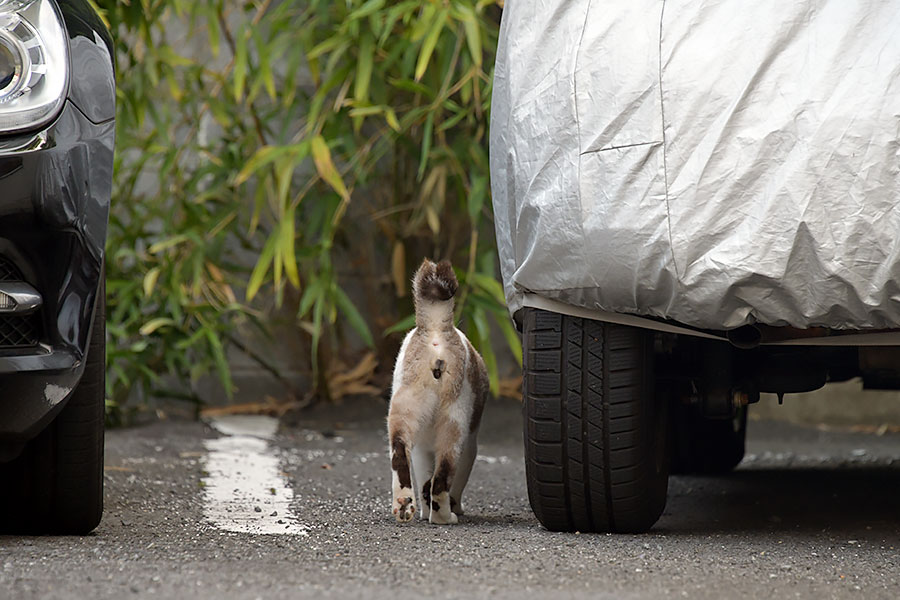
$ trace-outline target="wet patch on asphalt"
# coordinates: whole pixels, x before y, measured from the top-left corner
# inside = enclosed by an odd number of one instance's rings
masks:
[[[203,441],[208,454],[202,460],[206,474],[203,479],[203,511],[205,519],[217,529],[237,533],[299,535],[308,535],[309,527],[300,523],[290,508],[294,498],[293,490],[283,472],[276,450],[269,442],[274,438],[278,425],[277,419],[264,416],[229,416],[212,419],[209,424],[223,436]]]

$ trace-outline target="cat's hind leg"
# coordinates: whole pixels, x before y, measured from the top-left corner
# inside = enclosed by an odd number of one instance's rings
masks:
[[[431,513],[429,521],[436,524],[454,524],[458,522],[457,515],[451,511],[450,492],[457,469],[463,445],[463,441],[458,423],[446,416],[438,422],[436,428],[436,459],[435,472],[432,478],[431,497]]]
[[[413,422],[402,408],[401,404],[395,396],[391,402],[388,419],[388,427],[392,475],[392,511],[398,522],[406,522],[411,520],[415,513],[415,493],[412,487],[412,481],[410,465],[410,446],[414,435],[410,430]]]
[[[412,450],[412,460],[413,484],[417,492],[420,509],[420,519],[427,520],[430,518],[431,510],[431,489],[435,458],[433,452],[425,448],[421,445],[415,445]]]
[[[456,472],[453,479],[449,494],[450,498],[450,507],[452,512],[457,515],[463,515],[464,511],[462,503],[462,494],[466,485],[477,455],[477,445],[476,434],[472,433],[468,437],[465,442],[458,460]]]
[[[434,476],[432,480],[431,511],[429,522],[437,524],[456,524],[458,520],[457,515],[452,512],[449,495],[449,490],[455,470],[456,457],[446,454],[438,457],[438,462]]]

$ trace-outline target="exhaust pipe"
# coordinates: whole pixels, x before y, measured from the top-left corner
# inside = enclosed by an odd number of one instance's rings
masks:
[[[745,325],[726,332],[726,337],[732,345],[740,349],[753,349],[760,345],[762,341],[762,333],[759,328],[753,325]]]
[[[761,324],[745,325],[726,332],[726,339],[734,346],[740,349],[752,349],[762,344],[792,340],[827,337],[831,331],[821,327],[816,327],[805,329],[800,329],[788,326],[770,326]]]

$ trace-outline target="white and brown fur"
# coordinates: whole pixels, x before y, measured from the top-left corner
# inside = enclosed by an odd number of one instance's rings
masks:
[[[458,285],[450,263],[445,261],[436,264],[426,259],[416,273],[413,283],[416,318],[416,326],[404,339],[395,367],[388,420],[388,427],[392,473],[392,511],[399,522],[411,521],[419,503],[421,518],[437,524],[454,524],[463,512],[462,495],[477,453],[476,435],[490,387],[484,361],[465,336],[453,324],[454,298]]]

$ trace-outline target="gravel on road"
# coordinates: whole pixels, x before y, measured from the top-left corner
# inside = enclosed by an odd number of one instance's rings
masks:
[[[467,512],[458,526],[444,527],[418,522],[398,525],[390,513],[390,474],[384,423],[386,404],[380,399],[366,399],[337,406],[323,406],[283,422],[277,434],[231,442],[222,460],[221,430],[199,422],[167,422],[107,432],[106,513],[96,532],[88,537],[0,537],[0,599],[115,598],[398,598],[557,598],[900,598],[900,434],[877,435],[813,429],[771,422],[751,421],[747,457],[735,473],[722,477],[671,477],[667,509],[654,529],[643,535],[567,534],[544,531],[530,511],[525,484],[519,404],[497,400],[487,407],[480,442],[480,454],[464,499]],[[287,534],[253,533],[253,513],[267,519],[265,532],[284,524]]]

